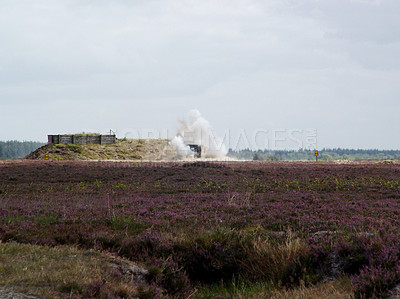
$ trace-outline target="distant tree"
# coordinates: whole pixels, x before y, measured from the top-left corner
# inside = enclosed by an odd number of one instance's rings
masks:
[[[29,154],[31,152],[44,145],[46,143],[27,141],[18,141],[12,140],[14,141],[0,141],[0,159],[15,159],[22,158]]]
[[[268,155],[267,160],[270,161],[279,161],[281,158],[280,159],[281,155],[279,155],[271,153],[271,154]]]
[[[265,159],[264,155],[260,152],[255,152],[253,156],[253,160],[256,161],[261,161],[265,160]]]
[[[340,148],[332,149],[327,149],[325,148],[319,151],[319,159],[323,161],[342,160],[375,160],[396,159],[400,159],[400,150],[388,150],[366,149],[344,149]],[[277,151],[267,150],[261,150],[253,151],[249,149],[244,149],[242,150],[230,150],[228,155],[237,159],[252,160],[284,161],[307,160],[311,161],[315,159],[314,150],[306,150],[302,149],[298,150],[281,150]]]

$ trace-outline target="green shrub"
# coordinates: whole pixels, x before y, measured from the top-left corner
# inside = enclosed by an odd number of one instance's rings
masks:
[[[66,146],[65,147],[70,150],[77,153],[81,154],[84,150],[83,147],[79,146],[81,145],[71,144],[66,144]]]

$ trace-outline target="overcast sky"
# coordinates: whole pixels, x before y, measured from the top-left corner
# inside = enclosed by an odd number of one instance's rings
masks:
[[[226,137],[227,144],[232,147],[245,135],[251,147],[274,147],[277,141],[289,149],[295,139],[308,144],[316,136],[317,147],[400,149],[400,0],[227,0],[177,1],[79,0],[0,0],[0,140],[47,140],[47,134],[73,133],[85,131],[104,133],[113,128],[119,137],[141,135],[173,135],[178,126],[177,119],[187,116],[189,110],[198,108],[217,133]],[[290,138],[291,145],[284,143]]]

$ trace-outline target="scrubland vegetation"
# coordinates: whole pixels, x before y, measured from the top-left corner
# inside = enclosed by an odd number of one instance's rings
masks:
[[[295,297],[364,298],[389,296],[400,282],[399,218],[400,214],[400,163],[380,163],[337,164],[331,163],[235,162],[149,163],[115,162],[31,161],[0,162],[0,265],[0,284],[21,292],[48,297],[135,297],[148,298],[160,296],[202,298],[228,297],[281,298]],[[134,265],[142,270],[136,272],[123,270]],[[114,268],[116,261],[122,268]]]
[[[85,160],[149,160],[154,161],[166,159],[171,160],[176,156],[176,152],[173,146],[169,145],[169,140],[165,139],[120,139],[114,144],[82,144],[48,144],[31,153],[26,157],[27,159],[42,160],[48,159],[57,161],[70,160],[80,161]]]

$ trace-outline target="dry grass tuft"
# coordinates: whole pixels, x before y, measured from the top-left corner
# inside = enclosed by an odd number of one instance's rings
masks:
[[[309,249],[308,245],[302,240],[297,237],[290,231],[288,231],[283,241],[270,238],[262,238],[260,237],[252,241],[246,248],[249,257],[244,266],[253,277],[257,277],[261,279],[268,279],[272,280],[276,283],[279,283],[283,274],[283,269],[296,257],[308,251]]]
[[[226,194],[227,198],[227,205],[231,207],[243,208],[243,207],[247,208],[250,207],[252,192],[248,191],[243,193],[235,192],[229,192]]]
[[[348,278],[344,278],[336,281],[331,281],[319,284],[315,286],[309,287],[301,287],[296,289],[275,291],[268,295],[268,298],[275,299],[282,299],[287,298],[298,299],[302,299],[306,298],[311,299],[327,298],[334,299],[342,299],[353,298],[353,290],[351,282]]]
[[[346,278],[343,278],[338,280],[325,282],[314,286],[308,287],[301,286],[301,287],[293,289],[272,289],[266,285],[265,290],[260,290],[257,292],[250,292],[242,291],[235,294],[234,298],[241,299],[249,298],[258,299],[262,299],[266,298],[273,299],[318,299],[322,298],[337,299],[349,299],[354,298],[352,285],[350,279]]]

